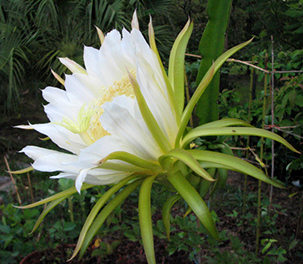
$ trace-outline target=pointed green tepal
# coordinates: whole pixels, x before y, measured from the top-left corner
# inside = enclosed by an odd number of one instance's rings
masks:
[[[213,63],[223,52],[225,40],[225,34],[228,24],[232,0],[208,0],[207,12],[209,19],[199,45],[199,52],[202,56],[202,60],[196,82],[198,86],[203,77]],[[218,119],[218,110],[217,101],[219,93],[220,74],[216,72],[216,74],[200,99],[196,107],[196,114],[199,118],[201,125]]]

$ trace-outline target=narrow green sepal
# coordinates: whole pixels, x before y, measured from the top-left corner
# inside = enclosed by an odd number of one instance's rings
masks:
[[[139,157],[124,151],[115,151],[117,152],[113,152],[100,161],[100,163],[99,167],[102,168],[117,169],[117,166],[119,166],[119,164],[107,164],[106,161],[111,160],[121,160],[144,169],[153,170],[159,170],[160,166],[156,163],[152,162],[142,159]]]
[[[35,169],[31,166],[28,167],[20,170],[13,171],[9,171],[9,173],[14,174],[23,174],[34,170]]]
[[[171,225],[170,220],[170,213],[173,206],[179,199],[180,201],[181,196],[177,194],[168,198],[165,202],[162,209],[162,217],[164,226],[166,231],[167,239],[170,240],[170,229]]]
[[[46,216],[53,208],[66,199],[71,195],[67,195],[69,196],[66,196],[59,198],[58,199],[53,201],[46,206],[46,207],[40,215],[35,224],[31,232],[29,233],[31,234],[36,230]]]
[[[252,125],[245,121],[239,119],[233,118],[225,118],[218,120],[214,121],[201,125],[195,128],[214,128],[236,126],[240,126],[253,127]]]
[[[253,165],[239,158],[229,155],[217,152],[204,150],[188,150],[192,155],[195,159],[208,162],[212,162],[220,164],[224,166],[230,167],[232,170],[246,174],[251,176],[255,178],[279,188],[284,188],[284,186],[277,182],[271,179],[264,174],[264,172]]]
[[[173,88],[174,94],[175,103],[178,108],[178,113],[182,113],[184,106],[184,86],[185,82],[184,73],[184,69],[185,51],[190,37],[193,29],[193,23],[189,21],[187,23],[177,37],[173,45],[170,55],[169,62],[168,77]]]
[[[150,132],[160,148],[164,153],[171,149],[170,144],[169,144],[167,139],[164,135],[155,118],[149,108],[146,102],[144,97],[141,92],[138,82],[129,74],[129,78],[134,90],[141,114]]]
[[[186,134],[182,141],[182,142],[181,146],[185,146],[191,142],[193,140],[199,137],[210,136],[226,136],[224,135],[233,136],[239,135],[242,136],[255,136],[269,138],[278,142],[282,144],[291,150],[297,153],[300,153],[284,139],[278,135],[269,131],[252,127],[222,127],[218,129],[219,128],[209,128],[197,127]]]
[[[150,17],[150,22],[148,26],[149,37],[149,41],[151,49],[153,50],[157,57],[159,64],[161,68],[162,74],[164,78],[168,94],[169,98],[169,101],[173,108],[175,113],[175,117],[178,125],[179,125],[181,117],[180,109],[178,108],[177,103],[174,98],[174,92],[171,84],[169,80],[166,72],[159,54],[156,44],[154,30],[152,24],[152,20]]]
[[[129,182],[133,180],[133,179],[137,177],[136,175],[132,175],[132,176],[126,178],[122,180],[118,183],[116,184],[104,194],[102,196],[94,206],[90,212],[81,230],[77,243],[76,247],[70,260],[74,258],[78,253],[80,250],[82,246],[87,233],[98,213],[107,201],[118,191]]]
[[[210,187],[213,183],[214,182],[210,182],[203,179],[201,179],[200,182],[198,191],[201,197],[204,199],[204,198],[207,194],[209,191]],[[207,170],[209,174],[213,177],[214,177],[217,171],[217,168],[210,168]],[[216,185],[216,182],[215,183]]]
[[[168,175],[168,179],[182,197],[187,203],[211,235],[216,239],[218,239],[218,233],[214,221],[208,208],[206,204],[203,200],[199,194],[195,189],[186,179],[181,173],[177,171],[177,172]]]
[[[180,143],[181,142],[179,142],[183,134],[191,115],[196,104],[203,93],[212,79],[214,75],[226,60],[236,52],[250,43],[253,39],[252,37],[252,39],[234,47],[230,49],[224,53],[217,59],[209,69],[199,84],[196,90],[191,99],[187,105],[183,113],[180,126],[177,137],[176,138],[176,146],[178,147]]]
[[[94,221],[87,232],[84,240],[82,244],[81,249],[79,254],[80,258],[83,256],[91,241],[102,225],[107,218],[117,206],[125,200],[128,196],[131,193],[142,183],[142,179],[136,180],[138,181],[133,182],[127,186],[112,199],[102,210],[95,219]]]
[[[155,175],[146,178],[143,182],[140,188],[139,200],[138,209],[139,215],[139,219],[141,234],[144,250],[147,260],[148,264],[156,264],[154,248],[153,230],[152,226],[151,203],[151,191],[152,185],[157,175]]]
[[[13,206],[20,209],[27,209],[35,207],[46,203],[51,202],[58,199],[65,197],[66,198],[71,195],[77,192],[76,188],[74,187],[72,187],[67,190],[63,191],[52,196],[44,199],[40,201],[28,205],[22,206]],[[92,185],[84,183],[81,189],[81,190],[85,190],[93,187],[96,185]]]
[[[197,161],[190,153],[185,150],[181,149],[174,149],[163,155],[158,158],[160,164],[163,164],[163,161],[168,158],[173,158],[179,160],[185,164],[198,175],[205,179],[209,181],[214,181],[214,180],[200,165]]]

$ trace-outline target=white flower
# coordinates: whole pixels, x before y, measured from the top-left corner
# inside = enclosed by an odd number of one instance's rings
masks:
[[[109,164],[117,165],[117,170],[113,165],[111,169],[98,167],[101,161],[110,154],[117,151],[127,152],[147,161],[155,163],[164,152],[155,139],[142,117],[131,80],[132,78],[137,83],[149,109],[161,130],[168,150],[173,148],[178,130],[176,115],[170,103],[169,97],[165,82],[157,56],[147,43],[141,33],[137,28],[138,23],[134,17],[133,23],[134,27],[130,33],[124,28],[121,35],[118,31],[114,30],[107,34],[99,50],[91,47],[84,47],[84,57],[85,69],[73,61],[66,58],[60,58],[60,61],[72,71],[73,75],[66,75],[64,83],[65,90],[53,87],[48,87],[42,91],[44,99],[50,103],[45,106],[45,111],[50,121],[46,124],[30,125],[36,130],[46,135],[61,148],[70,153],[55,151],[33,146],[27,146],[21,151],[34,160],[33,166],[36,170],[51,172],[58,171],[62,173],[51,178],[71,178],[76,180],[76,187],[79,192],[83,182],[98,185],[114,183],[134,173],[146,170],[145,168],[117,160],[108,161]]]

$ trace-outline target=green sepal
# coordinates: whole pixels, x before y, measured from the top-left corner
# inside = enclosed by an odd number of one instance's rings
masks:
[[[140,188],[139,199],[138,209],[139,215],[139,219],[142,241],[144,249],[148,264],[156,264],[155,254],[154,249],[153,230],[152,226],[151,203],[151,191],[152,185],[157,175],[155,175],[146,178],[143,182]]]
[[[225,118],[218,120],[214,121],[201,125],[195,128],[213,128],[218,127],[216,128],[223,127],[238,126],[242,126],[253,127],[252,125],[247,122],[244,121],[239,119],[233,118]]]
[[[214,221],[208,208],[206,204],[203,200],[199,194],[195,189],[178,170],[174,173],[168,175],[168,179],[182,197],[193,211],[211,235],[216,239],[218,239],[218,233],[216,229]]]
[[[167,239],[170,240],[170,229],[171,225],[170,220],[170,216],[171,210],[174,204],[179,200],[180,200],[181,196],[180,197],[179,193],[168,198],[165,202],[162,208],[162,217],[164,226],[166,231]]]
[[[159,64],[161,68],[162,74],[164,78],[168,94],[169,98],[169,101],[173,108],[175,113],[175,117],[178,125],[179,125],[181,117],[181,113],[178,111],[180,111],[174,98],[174,92],[171,84],[169,80],[164,67],[157,48],[156,44],[154,31],[151,18],[150,17],[150,22],[148,26],[149,37],[149,41],[151,49],[153,50],[157,57]]]
[[[102,196],[94,206],[90,212],[81,230],[76,247],[70,260],[74,258],[78,253],[79,252],[84,241],[86,235],[95,218],[102,207],[113,195],[125,185],[136,177],[137,177],[137,175],[133,175],[131,176],[126,178],[122,180],[118,183],[116,184],[104,194]]]
[[[241,173],[246,174],[279,188],[284,188],[284,186],[277,182],[271,179],[264,174],[263,171],[259,169],[251,164],[239,158],[229,155],[217,152],[204,150],[189,150],[187,151],[191,153],[195,159],[208,162],[212,162],[220,164],[224,166],[229,167],[233,170]]]
[[[219,128],[209,128],[197,127],[186,134],[182,141],[181,147],[182,146],[183,147],[190,143],[190,142],[198,137],[211,136],[226,136],[224,135],[234,136],[238,135],[243,136],[257,136],[262,137],[269,138],[278,142],[279,142],[291,150],[297,153],[300,153],[284,139],[278,135],[269,131],[252,127],[222,127],[218,129]]]
[[[197,161],[190,153],[185,150],[181,149],[174,149],[163,155],[158,158],[159,162],[161,165],[164,164],[165,159],[169,158],[173,158],[179,160],[185,164],[198,175],[205,179],[209,181],[214,181],[214,180],[200,165]],[[170,168],[168,168],[168,174]],[[165,166],[164,169],[166,169]]]
[[[228,171],[227,169],[219,168],[218,169],[218,177],[214,188],[223,188],[226,184],[226,183],[228,176]]]
[[[218,177],[215,184],[213,191],[213,193],[216,189],[217,188],[223,188],[226,184],[227,179],[228,175],[228,169],[220,168],[218,168]],[[231,149],[227,144],[223,142],[221,145],[223,146],[220,149],[219,147],[219,151],[225,154],[233,156],[234,155]]]
[[[210,182],[203,179],[201,179],[200,182],[198,191],[201,197],[204,198],[209,191],[210,187],[213,183],[214,182]],[[217,168],[210,168],[207,170],[209,174],[213,177],[214,177],[217,171]],[[216,185],[216,182],[215,183]]]
[[[14,174],[23,174],[34,170],[35,169],[31,166],[27,167],[23,169],[14,171],[9,171],[9,173]]]
[[[184,69],[185,51],[190,37],[193,29],[193,24],[189,20],[177,37],[173,45],[170,55],[169,62],[168,77],[173,88],[175,104],[177,105],[178,109],[178,113],[182,113],[184,106],[184,86],[185,82],[184,73]]]
[[[31,234],[36,230],[48,213],[56,206],[70,196],[71,195],[69,195],[57,199],[48,204],[46,207],[40,215],[35,224],[31,232],[29,233]]]
[[[136,98],[138,103],[141,114],[150,132],[160,148],[164,153],[171,149],[170,145],[167,140],[157,122],[155,118],[149,108],[146,102],[144,97],[141,92],[138,82],[129,74],[129,78],[135,93]]]
[[[220,164],[215,162],[205,161],[199,161],[199,163],[201,166],[202,167],[205,169],[210,168],[215,168],[220,169],[218,168],[222,169],[231,170],[235,169],[229,166]]]
[[[199,193],[202,198],[206,198],[205,197],[208,192],[210,187],[213,183],[214,182],[210,182],[203,179],[201,179],[198,190]],[[212,169],[217,170],[214,168],[209,168]]]
[[[140,168],[146,169],[154,171],[155,170],[159,170],[160,166],[156,163],[151,162],[140,158],[139,157],[124,151],[115,151],[117,152],[113,152],[100,161],[100,165],[97,167],[108,169],[117,169],[118,166],[119,168],[119,164],[115,163],[116,164],[110,164],[106,163],[106,161],[111,160],[119,160],[124,161]],[[126,166],[122,165],[124,164],[120,165],[121,169],[122,169]]]
[[[13,206],[20,209],[27,209],[35,207],[46,203],[51,202],[55,200],[60,199],[64,197],[66,198],[77,192],[76,188],[75,187],[71,187],[71,188],[56,194],[50,197],[46,198],[42,200],[25,206]],[[81,189],[81,190],[85,190],[93,187],[96,185],[92,185],[84,183]]]
[[[87,232],[85,238],[81,247],[81,250],[79,254],[80,258],[83,256],[91,241],[102,225],[107,218],[117,206],[125,200],[128,196],[131,193],[142,183],[142,179],[136,180],[138,181],[133,182],[127,186],[110,201],[102,210],[95,219],[94,221]]]
[[[177,137],[176,138],[176,146],[178,147],[180,142],[179,142],[184,132],[189,120],[195,106],[203,93],[212,79],[214,75],[226,60],[236,52],[247,45],[253,40],[251,38],[250,40],[245,42],[230,49],[221,55],[212,65],[204,76],[197,88],[191,99],[187,105],[182,115],[181,122]]]

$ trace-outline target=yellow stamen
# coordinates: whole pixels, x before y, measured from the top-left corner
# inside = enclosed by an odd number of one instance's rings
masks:
[[[102,87],[99,92],[99,96],[89,103],[82,106],[79,112],[76,120],[72,120],[67,118],[63,119],[59,124],[74,133],[79,134],[84,142],[88,145],[90,145],[99,139],[109,134],[103,127],[100,121],[100,117],[104,111],[102,107],[104,103],[113,101],[113,98],[118,96],[125,95],[128,97],[135,99],[135,95],[131,84],[128,75],[124,75],[121,80],[115,82],[110,86]],[[131,70],[130,73],[133,77],[137,76],[134,70]]]

